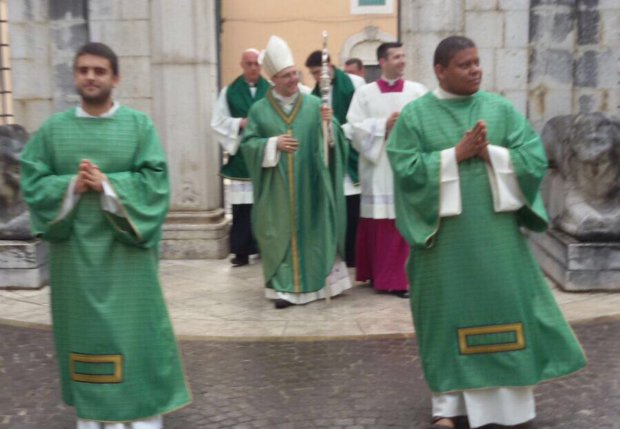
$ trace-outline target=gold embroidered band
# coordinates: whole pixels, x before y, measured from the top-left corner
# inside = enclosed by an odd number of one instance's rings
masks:
[[[475,354],[505,352],[525,349],[525,340],[523,327],[523,323],[514,323],[512,324],[496,325],[477,327],[464,328],[458,329],[459,347],[461,354]]]
[[[70,353],[70,368],[69,368],[71,379],[78,382],[97,383],[118,383],[122,382],[123,376],[123,355],[95,355],[74,353]],[[91,374],[82,371],[86,369],[92,370]]]

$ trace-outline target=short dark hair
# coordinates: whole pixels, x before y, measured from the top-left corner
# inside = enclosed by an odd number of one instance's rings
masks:
[[[78,58],[84,55],[92,55],[105,58],[110,62],[111,70],[112,68],[113,75],[118,76],[119,70],[118,58],[115,52],[107,45],[102,43],[96,42],[90,42],[85,44],[79,48],[75,55],[73,64],[74,68],[77,66],[77,62]]]
[[[402,43],[398,42],[385,42],[380,45],[377,49],[377,60],[386,59],[388,58],[388,53],[389,49],[396,48],[400,48],[402,47]]]
[[[320,50],[315,50],[310,54],[306,60],[305,65],[307,67],[313,67],[322,66],[322,51]],[[329,53],[327,58],[328,62],[332,60],[331,59],[329,55]]]
[[[351,65],[355,64],[356,65],[358,69],[363,69],[363,62],[358,58],[350,58],[345,61],[345,65]]]
[[[439,64],[444,67],[448,67],[451,60],[459,51],[470,48],[477,48],[473,40],[463,36],[449,36],[441,41],[438,45],[435,51],[433,64],[434,66]]]

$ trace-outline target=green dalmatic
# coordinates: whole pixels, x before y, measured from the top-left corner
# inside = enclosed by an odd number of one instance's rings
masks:
[[[131,421],[169,412],[188,404],[191,400],[185,381],[176,343],[158,279],[158,247],[162,226],[168,210],[169,188],[165,157],[152,123],[145,115],[121,106],[111,117],[101,118],[77,117],[75,109],[54,115],[39,129],[26,146],[21,158],[22,193],[29,206],[33,232],[50,244],[50,274],[53,327],[57,358],[60,370],[63,401],[76,407],[78,417],[98,421]],[[120,203],[121,217],[102,210],[100,193],[86,191],[66,216],[58,217],[70,183],[84,158],[94,162],[106,176]]]
[[[547,216],[538,190],[547,167],[544,151],[538,136],[523,116],[516,112],[508,101],[497,95],[479,92],[469,97],[442,100],[429,93],[406,106],[390,135],[387,152],[394,172],[397,226],[412,248],[407,268],[410,281],[411,306],[426,379],[432,391],[442,392],[484,388],[528,386],[577,371],[585,366],[584,353],[561,313],[520,229],[524,227],[536,231],[543,231],[547,225]],[[454,147],[479,119],[487,123],[489,143],[508,149],[525,206],[514,212],[495,212],[485,162],[477,157],[458,163],[463,212],[457,216],[439,217],[441,151]]]

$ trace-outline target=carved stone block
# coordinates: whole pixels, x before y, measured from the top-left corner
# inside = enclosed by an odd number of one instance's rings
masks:
[[[47,284],[49,279],[48,264],[48,246],[43,242],[39,240],[24,241],[12,240],[0,240],[0,288],[37,289]]]

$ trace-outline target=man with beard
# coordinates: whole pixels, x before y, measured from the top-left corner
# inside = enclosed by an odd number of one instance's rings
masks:
[[[239,147],[243,131],[247,125],[247,114],[253,103],[263,98],[270,86],[268,82],[260,75],[261,69],[258,59],[259,53],[256,49],[249,49],[242,53],[241,61],[242,75],[238,77],[228,86],[222,89],[218,98],[211,121],[211,125],[223,150],[228,153],[228,162],[222,166],[220,173],[222,177],[230,179],[229,198],[232,208],[232,224],[230,232],[230,249],[234,256],[231,261],[234,267],[248,265],[250,254],[256,254],[257,250],[251,227],[252,193],[252,185],[245,161]]]
[[[482,76],[478,52],[472,40],[453,35],[439,42],[433,64],[440,87],[405,106],[391,134],[387,152],[394,171],[398,228],[411,246],[408,270],[411,288],[411,305],[425,378],[432,392],[433,429],[462,427],[459,421],[467,418],[472,429],[496,423],[505,426],[523,425],[535,417],[533,387],[540,382],[567,375],[584,367],[585,359],[579,344],[560,311],[520,228],[543,231],[548,223],[539,188],[548,165],[540,139],[527,120],[504,97],[479,90]]]
[[[74,60],[74,82],[81,99],[79,106],[54,115],[47,120],[27,144],[21,156],[21,186],[25,201],[30,206],[31,226],[34,234],[50,243],[50,277],[53,330],[64,402],[76,408],[78,429],[162,429],[162,415],[187,405],[191,400],[184,378],[177,347],[158,279],[158,245],[169,202],[169,188],[166,159],[153,124],[147,116],[113,101],[110,93],[120,80],[117,56],[107,45],[90,42],[79,49]]]

